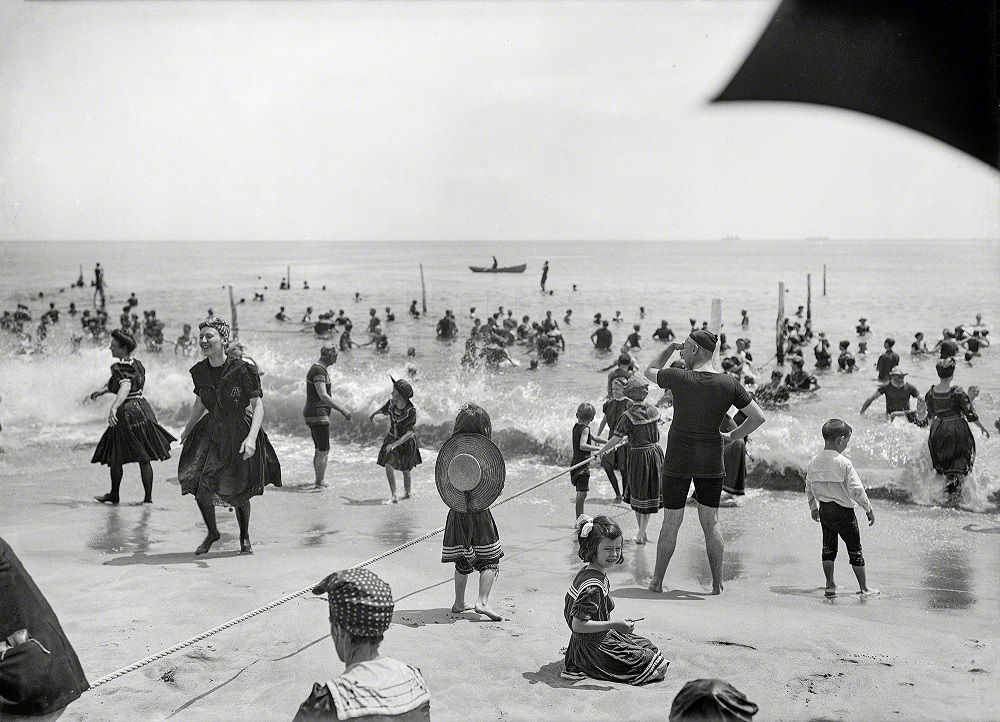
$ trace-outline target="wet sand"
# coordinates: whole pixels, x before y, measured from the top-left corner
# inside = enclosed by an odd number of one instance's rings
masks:
[[[591,680],[571,684],[558,677],[569,633],[562,616],[563,596],[579,564],[571,534],[573,489],[564,477],[497,509],[496,518],[506,554],[491,600],[507,619],[496,624],[474,614],[452,615],[452,567],[440,564],[440,536],[405,549],[371,566],[392,585],[398,604],[382,651],[421,668],[431,689],[434,720],[665,719],[673,697],[687,679],[725,677],[761,707],[760,720],[996,719],[1000,703],[1000,574],[1000,520],[995,516],[874,501],[879,523],[862,531],[870,585],[883,590],[879,597],[860,600],[844,550],[836,572],[842,595],[823,597],[819,531],[800,493],[752,491],[739,507],[721,510],[721,527],[726,540],[725,595],[713,597],[696,511],[689,507],[662,596],[643,588],[655,558],[655,546],[626,544],[625,563],[610,575],[618,615],[643,618],[635,631],[651,638],[672,662],[665,681],[639,688]],[[106,469],[89,464],[90,449],[78,448],[54,471],[14,471],[11,462],[0,466],[0,528],[57,612],[91,681],[444,524],[446,509],[433,488],[433,453],[415,473],[416,498],[396,506],[381,506],[387,483],[375,464],[330,464],[327,491],[312,492],[310,457],[282,459],[286,486],[254,501],[252,522],[253,556],[239,556],[235,517],[220,509],[221,540],[205,557],[192,555],[205,532],[192,497],[180,497],[175,460],[155,465],[154,505],[142,507],[137,467],[126,467],[122,505],[113,508],[91,501],[108,486]],[[307,594],[91,691],[69,707],[61,719],[290,720],[313,684],[342,671],[328,636],[325,603]],[[588,511],[614,514],[629,538],[636,528],[631,512],[612,505],[609,485],[594,472]],[[508,494],[553,474],[553,468],[516,460],[508,465]]]

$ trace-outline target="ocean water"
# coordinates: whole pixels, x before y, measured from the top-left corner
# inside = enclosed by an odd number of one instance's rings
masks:
[[[106,346],[84,345],[74,354],[68,339],[81,328],[65,311],[71,300],[82,310],[92,302],[92,288],[70,288],[81,267],[88,284],[96,261],[105,268],[112,327],[131,291],[139,297],[138,311],[153,309],[166,324],[165,339],[176,339],[184,322],[196,326],[210,309],[229,317],[228,284],[234,286],[241,339],[264,372],[266,428],[292,463],[309,467],[312,447],[301,418],[306,372],[323,342],[298,320],[309,305],[315,312],[344,309],[355,323],[354,340],[364,342],[369,308],[392,308],[397,321],[383,325],[390,341],[390,353],[377,357],[368,347],[343,354],[331,370],[334,398],[356,412],[349,423],[333,415],[333,460],[375,459],[385,424],[368,424],[367,415],[389,398],[389,375],[407,375],[407,362],[413,362],[421,446],[435,450],[448,435],[456,410],[469,400],[490,410],[500,445],[508,456],[567,464],[575,409],[584,400],[600,406],[612,357],[596,354],[589,339],[597,311],[610,318],[619,310],[624,322],[611,324],[617,348],[638,322],[644,349],[636,355],[642,367],[660,347],[650,336],[662,318],[683,335],[689,319],[708,320],[713,298],[722,297],[724,329],[731,345],[739,335],[749,337],[758,366],[773,356],[778,281],[786,282],[786,312],[807,304],[807,274],[811,274],[813,329],[826,332],[834,347],[843,338],[857,351],[856,319],[866,315],[873,330],[856,374],[821,373],[821,392],[795,400],[786,410],[772,411],[749,445],[753,483],[778,489],[799,476],[821,444],[820,427],[831,416],[846,419],[855,429],[849,453],[873,493],[917,504],[941,504],[943,483],[930,466],[925,429],[885,420],[880,399],[863,418],[857,411],[876,386],[874,364],[886,336],[893,336],[909,380],[923,392],[936,380],[932,359],[912,360],[907,353],[915,331],[924,331],[931,346],[945,327],[973,324],[979,312],[987,329],[1000,320],[1000,243],[991,241],[781,242],[728,240],[649,243],[297,243],[5,243],[0,249],[0,309],[25,303],[36,320],[52,301],[63,313],[41,353],[4,334],[0,340],[1,464],[39,467],[60,466],[60,450],[95,445],[105,422],[109,399],[89,403],[87,394],[105,383],[111,358]],[[483,320],[500,306],[539,320],[549,309],[559,321],[568,347],[555,365],[527,371],[529,358],[519,346],[510,351],[522,366],[494,371],[460,368],[464,339],[472,323],[470,308]],[[146,395],[167,427],[180,432],[194,398],[187,369],[198,358],[175,355],[169,344],[162,354],[136,351],[147,368]],[[996,511],[1000,497],[1000,440],[973,431],[979,448],[974,472],[966,484],[962,506],[977,511]],[[988,349],[970,365],[960,362],[955,383],[983,390],[975,405],[988,429],[1000,414],[1000,349]],[[446,344],[435,339],[435,324],[447,307],[456,312],[460,339]],[[474,275],[468,265],[489,265],[494,254],[502,265],[528,263],[524,274]],[[428,313],[418,320],[407,316],[409,302],[420,299],[422,263]],[[540,293],[539,278],[543,261],[549,260],[548,294]],[[752,322],[746,333],[739,329],[740,309],[747,309]],[[289,266],[292,290],[277,290]],[[281,305],[293,321],[282,323],[273,318]],[[263,304],[252,301],[255,291],[266,295]],[[571,324],[561,322],[568,308],[573,311]]]

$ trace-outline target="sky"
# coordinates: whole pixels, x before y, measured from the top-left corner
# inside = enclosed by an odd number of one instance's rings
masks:
[[[798,104],[709,102],[725,85],[770,19],[778,0],[613,0],[367,1],[116,1],[0,2],[0,240],[634,240],[742,238],[927,239],[1000,238],[1000,174],[981,162],[915,131],[851,111]]]

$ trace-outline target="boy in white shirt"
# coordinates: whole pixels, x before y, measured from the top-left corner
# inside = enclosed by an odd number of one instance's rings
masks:
[[[859,530],[854,508],[855,502],[865,510],[870,526],[875,524],[875,515],[862,483],[852,463],[842,452],[847,448],[853,430],[844,420],[832,419],[822,426],[825,448],[811,460],[807,471],[805,489],[813,520],[821,522],[823,535],[822,564],[826,580],[826,595],[833,596],[837,587],[834,581],[834,565],[838,549],[838,536],[844,540],[852,567],[857,578],[862,596],[877,595],[879,590],[868,588]]]

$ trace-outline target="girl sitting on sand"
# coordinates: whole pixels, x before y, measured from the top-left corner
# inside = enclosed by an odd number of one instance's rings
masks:
[[[616,522],[605,516],[591,517],[581,514],[576,524],[580,558],[588,563],[576,576],[565,597],[564,616],[573,633],[565,653],[563,679],[581,680],[585,677],[635,685],[664,679],[669,664],[650,640],[633,634],[635,620],[610,621],[610,614],[614,609],[607,574],[608,569],[622,562],[622,533]]]

